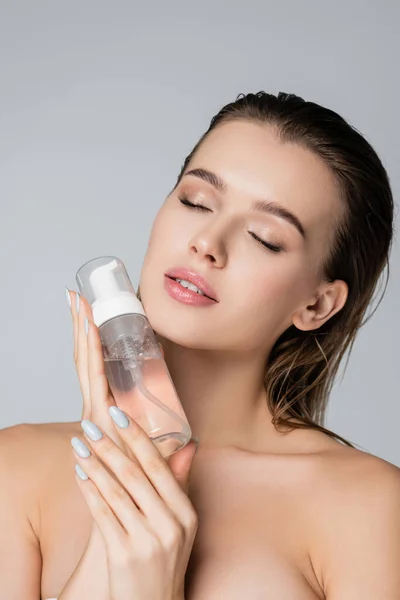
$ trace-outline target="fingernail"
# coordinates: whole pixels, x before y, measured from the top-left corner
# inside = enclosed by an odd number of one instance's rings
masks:
[[[118,427],[123,428],[127,428],[129,425],[129,420],[124,412],[117,407],[116,406],[113,406],[109,407],[109,413],[111,417]]]
[[[96,424],[95,424],[89,420],[85,420],[87,419],[81,421],[81,426],[83,430],[86,434],[92,441],[96,441],[100,440],[103,436],[103,434]]]
[[[80,301],[80,295],[78,291],[76,294],[76,312],[79,313]]]
[[[70,309],[71,309],[71,299],[69,290],[66,286],[65,288],[66,294],[68,304]]]
[[[84,481],[89,479],[88,478],[88,477],[82,468],[79,464],[76,464],[75,467],[75,471],[79,478]]]
[[[87,458],[92,454],[87,446],[83,441],[76,437],[71,438],[71,444],[77,454],[82,458]]]
[[[88,318],[86,317],[85,316],[84,325],[86,334],[88,335],[89,326],[88,322]]]

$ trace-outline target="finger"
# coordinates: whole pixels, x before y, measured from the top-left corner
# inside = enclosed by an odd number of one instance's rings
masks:
[[[83,326],[83,322],[86,315],[86,303],[84,298],[82,298],[78,292],[71,292],[71,309],[73,321],[74,333],[74,359],[83,400],[83,413],[86,417],[90,411],[90,392],[88,372],[87,361],[87,337]]]
[[[73,354],[74,361],[76,361],[77,336],[77,327],[76,310],[75,306],[76,298],[76,293],[66,288],[67,298],[71,314],[73,325],[73,339],[74,343]]]
[[[171,511],[159,495],[144,473],[137,460],[130,459],[113,441],[109,436],[103,434],[101,438],[94,441],[93,437],[98,438],[102,432],[91,421],[82,421],[82,427],[92,451],[110,471],[127,491],[129,495],[151,524],[150,528],[159,535],[169,531],[169,527],[174,521]],[[90,456],[87,461],[90,462]]]
[[[189,490],[189,477],[194,457],[197,451],[198,443],[198,438],[193,438],[181,449],[168,457],[168,464],[173,474],[187,496]]]
[[[88,476],[85,469],[78,462],[75,467],[76,480],[92,515],[105,542],[108,547],[114,547],[118,548],[123,542],[126,534],[120,522],[107,502],[93,481]]]
[[[88,319],[87,324],[88,331],[87,336],[87,371],[88,375],[91,413],[99,423],[113,438],[118,443],[123,442],[116,433],[109,421],[109,417],[108,408],[114,404],[109,393],[108,381],[106,376],[102,344],[98,329],[92,321]]]
[[[116,479],[112,475],[105,467],[93,451],[87,457],[87,451],[84,458],[80,455],[89,448],[78,438],[72,438],[71,442],[77,462],[83,469],[88,478],[93,482],[103,498],[117,519],[127,533],[138,535],[143,535],[151,531],[146,526],[144,517],[126,488]],[[109,443],[126,458],[110,439],[104,443]],[[156,491],[152,491],[156,496]]]
[[[109,410],[110,415],[119,434],[132,453],[136,458],[144,473],[160,496],[165,503],[173,513],[183,524],[190,523],[193,511],[193,507],[184,491],[172,472],[166,460],[144,430],[140,426],[135,420],[129,419],[127,415],[117,407],[111,407]]]

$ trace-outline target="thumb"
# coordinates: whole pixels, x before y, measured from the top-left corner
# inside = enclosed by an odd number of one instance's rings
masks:
[[[188,491],[188,479],[193,460],[197,450],[199,438],[192,438],[186,445],[186,446],[169,457],[168,464],[177,481],[185,492],[186,494]]]

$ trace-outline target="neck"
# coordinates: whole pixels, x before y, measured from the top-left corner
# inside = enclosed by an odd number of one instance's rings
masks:
[[[226,353],[184,348],[160,337],[166,362],[194,436],[199,437],[201,446],[213,448],[232,446],[254,451],[265,446],[266,440],[278,435],[271,421],[271,414],[268,408],[266,392],[263,384],[265,369],[265,357],[260,358],[250,354]]]

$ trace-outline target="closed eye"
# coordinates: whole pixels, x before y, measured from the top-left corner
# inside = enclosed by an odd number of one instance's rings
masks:
[[[195,204],[191,202],[185,197],[180,197],[179,199],[181,203],[182,204],[190,208],[195,209],[202,211],[207,211],[212,212],[209,208],[199,204]]]
[[[284,249],[281,247],[270,244],[266,242],[260,238],[255,234],[253,232],[249,232],[250,234],[257,242],[271,251],[277,253],[282,252]],[[187,197],[179,197],[179,201],[185,206],[191,209],[203,211],[212,212],[209,208],[199,204],[195,204],[189,201]]]
[[[257,235],[252,232],[249,232],[252,237],[258,242],[262,245],[267,248],[273,252],[278,253],[283,251],[283,248],[281,247],[272,245],[259,238]]]

